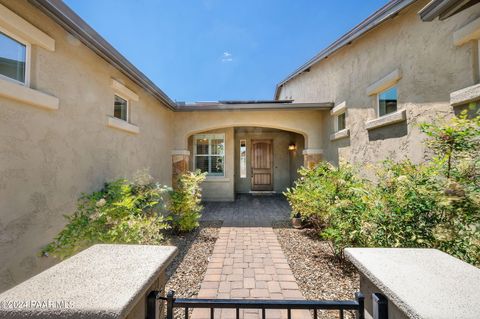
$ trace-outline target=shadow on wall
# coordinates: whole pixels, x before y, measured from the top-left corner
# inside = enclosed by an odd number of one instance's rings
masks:
[[[467,110],[467,114],[469,118],[472,118],[477,117],[480,111],[480,102],[474,102],[476,103],[472,103],[464,105],[459,105],[454,107],[453,109],[455,116],[459,116],[463,111]]]
[[[347,138],[340,139],[331,142],[333,148],[336,151],[332,152],[334,157],[331,160],[332,164],[339,165],[340,161],[340,154],[339,150],[342,149],[349,148],[351,145],[351,138],[350,136]]]
[[[407,135],[408,131],[407,121],[403,121],[403,122],[375,129],[369,130],[368,133],[369,141],[386,140],[384,139],[397,138],[402,137]]]

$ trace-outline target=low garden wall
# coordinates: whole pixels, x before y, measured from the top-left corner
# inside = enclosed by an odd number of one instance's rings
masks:
[[[93,246],[52,267],[5,292],[0,295],[0,318],[111,318],[144,319],[146,315],[147,297],[152,290],[164,291],[166,279],[165,270],[176,254],[177,248],[168,246],[140,245],[109,245],[104,244]]]
[[[480,278],[480,269],[475,267],[436,249],[382,248],[347,248],[345,252],[347,258],[356,266],[360,273],[360,290],[365,297],[366,318],[383,319],[425,318],[446,319],[458,318],[467,319],[479,318],[480,310],[480,292],[479,288]],[[379,294],[386,298],[387,305],[386,316],[379,315],[373,300],[373,294]]]

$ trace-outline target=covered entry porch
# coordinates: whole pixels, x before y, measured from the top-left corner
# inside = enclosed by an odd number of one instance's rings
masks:
[[[323,159],[323,145],[326,128],[326,123],[331,105],[327,104],[298,105],[292,104],[273,103],[273,104],[255,104],[255,109],[250,109],[250,105],[216,104],[212,106],[197,106],[191,110],[176,113],[174,126],[176,133],[173,140],[172,163],[172,182],[174,186],[178,177],[183,171],[199,169],[208,173],[207,179],[202,186],[202,198],[207,201],[234,201],[236,194],[249,194],[253,192],[266,192],[274,194],[280,194],[293,184],[297,177],[297,171],[302,165],[310,166]]]
[[[188,164],[188,170],[200,170],[208,174],[206,179],[202,186],[202,194],[205,201],[233,201],[237,194],[280,194],[290,187],[298,177],[297,172],[304,163],[305,138],[302,134],[290,131],[274,128],[247,126],[230,127],[198,132],[189,136],[188,141],[188,151],[189,155]]]

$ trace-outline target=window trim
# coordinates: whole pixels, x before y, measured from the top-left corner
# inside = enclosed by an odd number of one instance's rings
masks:
[[[395,112],[399,111],[398,104],[398,97],[399,97],[397,84],[395,82],[395,84],[388,87],[381,91],[376,94],[376,112],[377,118],[380,118],[386,116],[390,114],[397,113]],[[385,92],[393,88],[396,88],[396,110],[392,112],[383,114],[384,115],[380,115],[380,95]]]
[[[366,92],[368,96],[371,96],[383,91],[393,86],[397,85],[397,83],[401,80],[402,76],[402,71],[399,69],[395,69],[395,70],[391,72],[385,76],[369,86],[367,88]]]
[[[193,169],[195,170],[197,169],[196,164],[196,156],[204,156],[208,157],[217,156],[223,156],[223,173],[219,174],[215,173],[207,172],[207,177],[226,177],[226,163],[225,146],[226,144],[225,133],[212,133],[210,134],[197,134],[193,135]],[[220,136],[223,141],[224,145],[223,154],[219,155],[220,154],[211,154],[211,139],[218,139]],[[197,140],[202,135],[204,139],[208,139],[208,154],[197,154]],[[208,170],[211,170],[210,166]]]
[[[240,139],[239,142],[239,178],[244,179],[248,178],[247,159],[247,153],[248,155],[247,146],[247,139]],[[245,153],[246,154],[242,155],[242,142],[245,148]],[[242,162],[245,166],[245,168],[244,175],[242,175]]]
[[[334,133],[338,132],[347,128],[346,121],[347,116],[346,111],[341,112],[343,113],[339,113],[334,116]],[[340,129],[339,128],[339,119],[341,115],[344,115],[345,117],[345,123],[344,128]]]
[[[55,40],[50,36],[17,14],[6,7],[0,3],[0,26],[4,29],[8,30],[16,35],[18,35],[27,40],[30,44],[38,46],[46,50],[53,52],[55,51]]]
[[[114,108],[112,117],[121,121],[123,121],[129,123],[130,123],[130,103],[129,99],[124,96],[123,95],[118,93],[114,93],[114,102],[113,104]],[[115,117],[114,112],[115,114],[115,96],[117,96],[127,102],[126,119],[127,120],[124,120],[120,118]]]
[[[126,86],[118,80],[112,78],[111,85],[115,92],[119,92],[118,93],[128,97],[129,100],[138,101],[139,101],[139,96],[133,91]]]
[[[30,88],[30,79],[31,71],[30,73],[31,65],[31,43],[20,36],[0,26],[0,33],[2,33],[9,37],[25,46],[25,83],[0,74],[0,79],[7,80],[12,82]]]
[[[135,134],[139,134],[141,132],[140,131],[139,127],[133,124],[126,122],[125,121],[115,117],[108,116],[107,119],[107,126],[109,127],[118,129],[127,132]]]

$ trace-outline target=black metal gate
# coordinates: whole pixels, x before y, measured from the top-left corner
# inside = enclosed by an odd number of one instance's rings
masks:
[[[165,300],[167,305],[166,319],[174,319],[173,312],[174,308],[184,308],[184,318],[189,319],[189,310],[196,308],[205,308],[210,309],[210,319],[215,319],[214,313],[216,309],[236,309],[236,319],[240,319],[240,309],[260,309],[262,314],[262,319],[268,318],[268,309],[278,309],[287,311],[287,318],[291,319],[291,310],[313,310],[313,319],[318,319],[318,310],[335,310],[339,311],[340,318],[344,319],[344,311],[350,310],[356,312],[358,319],[364,319],[364,296],[360,293],[355,293],[355,300],[334,300],[330,301],[296,300],[276,300],[244,299],[178,299],[174,297],[174,291],[169,291],[166,297],[162,297],[158,291],[153,291],[148,295],[147,306],[147,319],[154,319],[159,318],[160,308],[158,304],[158,300]]]

